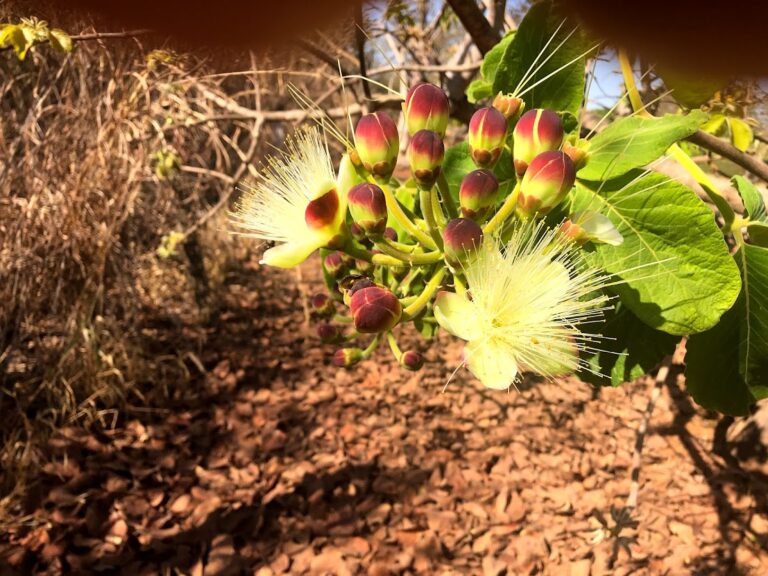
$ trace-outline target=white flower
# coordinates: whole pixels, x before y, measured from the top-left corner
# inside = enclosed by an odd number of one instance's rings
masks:
[[[599,291],[608,281],[581,260],[576,246],[553,230],[539,226],[524,225],[515,231],[506,246],[499,246],[496,239],[485,243],[475,259],[465,269],[468,291],[466,295],[444,292],[438,295],[435,306],[435,317],[443,328],[467,342],[464,351],[464,361],[472,373],[488,388],[505,389],[512,385],[520,372],[529,371],[550,378],[571,373],[580,366],[579,351],[589,349],[594,336],[582,333],[577,325],[601,318],[608,298]]]
[[[253,186],[247,188],[231,216],[232,224],[246,235],[278,244],[264,252],[262,263],[278,267],[289,268],[299,264],[317,249],[323,247],[343,233],[347,204],[348,183],[354,172],[348,157],[344,157],[338,184],[335,176],[327,144],[316,127],[312,127],[287,140],[287,151],[282,155],[268,158],[264,169]]]

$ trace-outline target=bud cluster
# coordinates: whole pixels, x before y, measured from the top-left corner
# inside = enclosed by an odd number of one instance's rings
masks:
[[[394,335],[400,325],[412,321],[428,337],[438,328],[433,302],[437,291],[447,286],[460,286],[472,265],[483,260],[489,246],[514,230],[514,222],[543,217],[564,201],[574,184],[577,170],[589,160],[585,141],[566,137],[560,115],[548,109],[526,109],[525,101],[513,94],[497,93],[490,106],[476,109],[469,122],[465,149],[473,167],[458,173],[454,155],[447,155],[445,138],[449,127],[450,108],[447,96],[440,87],[423,82],[409,89],[402,106],[402,136],[393,117],[383,110],[361,116],[354,130],[354,146],[343,159],[336,185],[315,196],[306,209],[307,224],[321,229],[343,206],[345,217],[341,242],[327,243],[321,259],[329,294],[313,296],[311,303],[312,316],[318,320],[317,335],[322,342],[337,347],[331,361],[335,366],[351,368],[370,356],[382,339],[387,339],[397,362],[406,370],[420,370],[425,356],[413,349],[400,351]],[[616,242],[617,232],[599,218],[582,216],[564,221],[558,233],[576,242]],[[370,343],[357,347],[353,341],[364,337]],[[448,172],[444,168],[447,156],[453,162]],[[406,165],[411,176],[399,178]]]

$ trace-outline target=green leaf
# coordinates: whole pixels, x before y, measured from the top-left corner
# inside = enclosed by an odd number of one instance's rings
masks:
[[[660,174],[632,172],[622,179],[601,183],[578,182],[571,199],[572,211],[595,210],[609,217],[624,238],[620,246],[599,244],[586,256],[596,265],[624,281],[614,288],[623,304],[649,326],[671,334],[682,335],[704,331],[715,325],[724,312],[732,306],[740,290],[739,274],[710,209],[700,201],[692,190]]]
[[[448,182],[452,197],[458,202],[460,185],[465,175],[477,168],[469,154],[468,145],[465,141],[449,148],[446,152],[443,163],[442,170]],[[499,199],[504,199],[512,189],[516,180],[511,157],[505,148],[502,153],[493,171],[499,181],[500,188]]]
[[[766,209],[765,199],[755,185],[750,182],[741,176],[734,176],[731,180],[742,200],[744,205],[745,213],[751,220],[756,221],[768,222],[768,209]]]
[[[718,90],[727,84],[727,79],[714,79],[710,77],[693,77],[688,74],[682,73],[672,70],[662,68],[656,66],[666,86],[673,91],[672,95],[678,103],[689,109],[697,108],[709,101]]]
[[[533,5],[521,23],[516,34],[505,50],[496,72],[493,83],[493,92],[515,93],[525,100],[527,109],[546,108],[577,113],[582,103],[585,81],[585,42],[574,21],[567,19],[555,9],[552,1],[543,1]]]
[[[720,322],[710,330],[690,337],[686,346],[686,388],[697,403],[706,408],[734,415],[745,415],[749,413],[749,407],[755,400],[739,371],[739,305],[724,314]]]
[[[73,47],[73,43],[71,37],[65,31],[58,29],[53,29],[48,32],[48,37],[52,46],[57,50],[64,53],[68,53],[72,51]]]
[[[466,92],[468,101],[471,103],[476,103],[481,100],[489,97],[493,95],[493,86],[491,81],[480,78],[472,81],[468,86]]]
[[[722,318],[718,325],[706,332],[692,336],[687,343],[686,366],[686,382],[689,391],[697,402],[705,407],[736,415],[746,414],[750,405],[756,400],[768,397],[768,248],[743,244],[734,256],[743,277],[742,289],[736,304]]]
[[[749,236],[750,243],[759,246],[768,247],[768,224],[761,222],[752,222],[748,224],[747,229]]]
[[[651,328],[634,315],[625,307],[620,304],[615,309],[606,313],[606,320],[604,324],[595,324],[595,329],[604,337],[597,346],[600,350],[594,353],[589,360],[591,372],[584,371],[578,375],[584,380],[597,385],[610,384],[614,387],[635,379],[653,370],[664,357],[673,353],[679,338]]]
[[[706,119],[707,115],[700,111],[694,111],[686,115],[669,115],[658,118],[634,116],[623,118],[613,123],[589,141],[589,161],[578,173],[579,178],[596,181],[612,179],[622,175],[635,168],[645,166],[657,159],[674,143],[693,134]]]
[[[753,132],[751,127],[744,121],[738,118],[730,117],[727,119],[731,135],[731,140],[734,146],[743,152],[748,149],[753,140]]]
[[[740,325],[739,370],[745,381],[756,398],[768,397],[768,248],[750,245],[742,245],[735,256],[742,274],[743,283],[743,306],[739,307],[744,315]]]
[[[726,119],[725,115],[719,113],[717,114],[712,114],[709,119],[703,124],[702,124],[700,129],[705,132],[714,135],[720,135],[722,132],[722,130],[726,123]]]
[[[471,82],[466,91],[468,100],[472,103],[475,103],[482,99],[494,96],[493,85],[497,69],[507,47],[514,37],[515,31],[509,33],[486,54],[481,65],[480,72],[480,77]]]

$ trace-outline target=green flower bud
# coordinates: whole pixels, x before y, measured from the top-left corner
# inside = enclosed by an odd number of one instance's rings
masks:
[[[558,150],[562,144],[564,132],[562,123],[559,116],[553,111],[546,109],[533,109],[523,114],[515,126],[513,134],[513,162],[518,176],[522,176],[534,158],[542,152]]]
[[[412,173],[418,184],[425,189],[431,188],[439,176],[445,152],[443,141],[437,133],[427,130],[422,130],[413,135],[409,147],[408,156]]]
[[[404,352],[401,356],[400,361],[401,366],[411,371],[418,371],[423,367],[424,363],[424,359],[423,355],[416,351],[409,351]]]
[[[446,260],[450,265],[455,267],[466,263],[482,244],[483,234],[481,227],[473,220],[465,218],[458,218],[448,222],[443,233],[444,249]]]
[[[499,185],[497,178],[490,170],[478,169],[467,174],[463,179],[460,188],[460,205],[462,214],[465,218],[469,218],[475,220],[482,220],[496,201]]]
[[[326,293],[317,293],[311,299],[312,312],[319,317],[327,318],[331,316],[335,313],[335,305],[332,299]]]
[[[385,195],[379,186],[369,183],[361,183],[351,188],[348,194],[348,203],[350,212],[354,221],[366,234],[379,235],[385,231],[387,219],[387,209]]]
[[[339,278],[344,273],[346,268],[342,254],[338,252],[331,252],[325,256],[323,263],[324,268],[329,275],[335,278]]]
[[[563,143],[562,151],[571,158],[576,170],[577,171],[586,165],[589,157],[588,148],[589,144],[587,140],[579,140],[575,145],[567,141]]]
[[[383,332],[391,329],[399,322],[402,312],[402,307],[397,297],[390,291],[385,288],[374,285],[357,290],[351,294],[349,305],[357,331],[361,333],[374,333]]]
[[[512,119],[524,110],[525,104],[523,100],[510,94],[504,94],[500,91],[494,98],[492,106],[501,112],[508,121]]]
[[[337,344],[343,340],[343,335],[341,329],[335,325],[327,323],[322,323],[317,328],[317,334],[323,343],[330,344]]]
[[[445,134],[450,114],[448,98],[443,90],[433,84],[423,83],[411,88],[407,93],[403,107],[408,132],[411,136],[421,130],[428,130],[438,133],[442,138]]]
[[[397,127],[391,117],[382,112],[376,112],[362,117],[356,126],[355,135],[356,149],[361,162],[367,171],[376,176],[389,179],[395,167],[399,151],[399,139]]]
[[[525,216],[531,216],[535,214],[544,215],[561,202],[572,188],[575,180],[575,168],[570,158],[561,151],[548,151],[540,154],[533,159],[524,176],[521,183],[518,201],[518,211]]]
[[[493,107],[487,107],[476,111],[470,119],[468,137],[470,155],[478,168],[492,168],[499,158],[503,149],[507,130],[507,122],[503,114]]]
[[[363,358],[363,351],[358,348],[343,348],[336,351],[333,356],[332,361],[333,364],[339,367],[349,368],[360,362]]]

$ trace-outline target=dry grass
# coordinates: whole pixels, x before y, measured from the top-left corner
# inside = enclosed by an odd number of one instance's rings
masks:
[[[234,70],[275,69],[275,64],[264,57],[258,62],[251,56],[228,57],[225,73],[198,58],[149,49],[137,38],[109,42],[81,42],[72,54],[62,55],[44,46],[32,50],[25,62],[18,62],[10,51],[0,52],[0,415],[0,518],[15,513],[31,474],[43,462],[46,439],[63,425],[114,427],[126,402],[143,402],[146,387],[167,390],[183,382],[189,370],[172,346],[161,355],[147,348],[147,326],[163,322],[177,324],[207,322],[215,312],[217,272],[233,262],[235,243],[223,230],[223,217],[236,183],[251,172],[270,141],[279,141],[290,127],[260,116],[260,111],[296,108],[286,93],[286,77],[281,73],[230,73]],[[295,60],[289,68],[300,73],[292,77],[308,94],[326,93],[334,80],[332,70],[319,74],[317,63]],[[158,154],[175,154],[180,162],[169,171],[157,171]],[[157,251],[174,231],[180,239],[171,256],[163,257]],[[0,9],[0,22],[8,19],[7,6]],[[331,92],[329,102],[338,105],[339,97]]]

